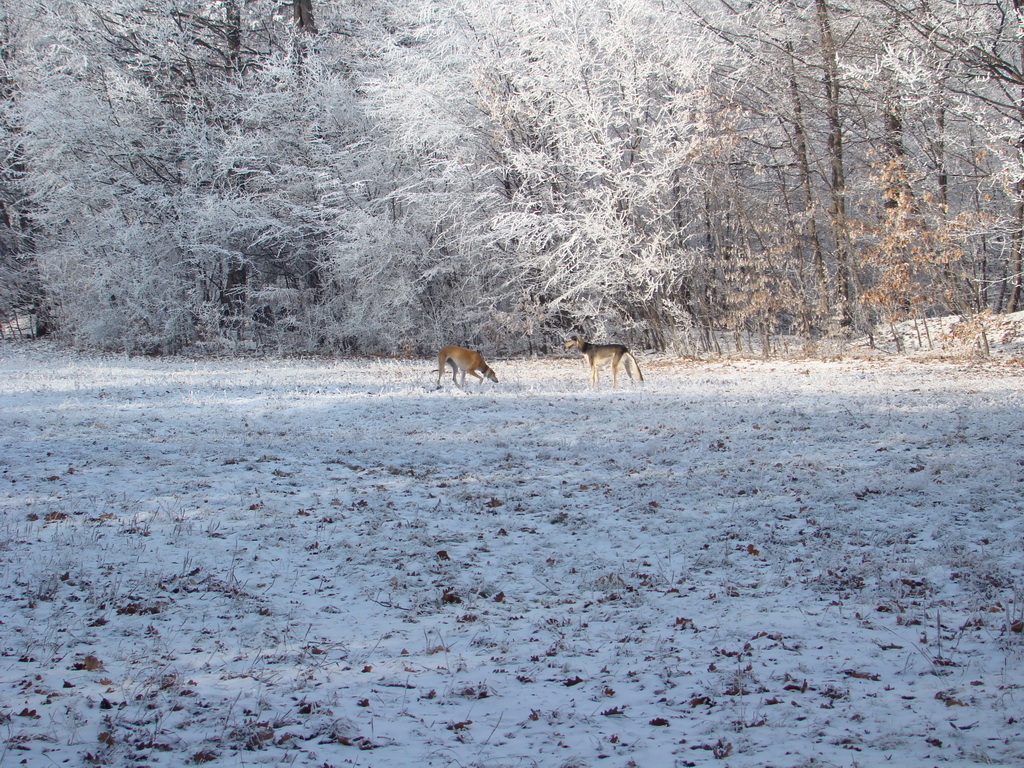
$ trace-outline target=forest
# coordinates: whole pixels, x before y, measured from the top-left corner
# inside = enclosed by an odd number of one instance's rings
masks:
[[[768,352],[779,337],[798,338],[810,353],[823,342],[869,336],[900,322],[949,314],[966,318],[1024,310],[1021,263],[1024,243],[1024,0],[344,0],[29,0],[1,0],[0,13],[0,323],[4,336],[49,334],[79,348],[151,354],[256,352],[421,354],[451,342],[507,354],[543,351],[572,331],[680,354],[715,353],[722,335],[756,340]]]

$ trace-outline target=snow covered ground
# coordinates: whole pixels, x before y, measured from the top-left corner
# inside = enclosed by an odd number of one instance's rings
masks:
[[[0,765],[413,766],[902,766],[1024,764],[1024,367],[1019,357],[703,363],[641,357],[647,385],[589,390],[582,359],[490,360],[501,383],[434,390],[428,360],[163,360],[75,355],[44,345],[4,344],[0,354]]]

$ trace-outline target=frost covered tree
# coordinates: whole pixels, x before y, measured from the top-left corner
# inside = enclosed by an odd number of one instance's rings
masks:
[[[1020,126],[1024,120],[1024,4],[1019,0],[989,0],[968,4],[947,0],[925,3],[918,0],[878,0],[875,4],[898,21],[898,35],[886,48],[898,58],[893,68],[912,94],[934,94],[941,83],[942,120],[931,126],[930,140],[946,161],[957,158],[971,184],[967,194],[974,210],[965,201],[960,212],[956,200],[950,200],[947,186],[953,173],[943,169],[943,203],[970,223],[977,256],[967,282],[984,308],[1013,312],[1024,308],[1024,132]],[[989,301],[989,285],[999,286]]]
[[[359,71],[370,121],[352,156],[358,181],[345,189],[358,204],[347,209],[331,238],[327,267],[335,287],[342,327],[353,347],[405,353],[425,352],[446,343],[478,344],[497,339],[502,333],[493,315],[501,295],[494,282],[491,241],[477,237],[491,215],[481,204],[480,191],[489,188],[489,156],[481,127],[484,122],[474,102],[470,70],[473,50],[465,44],[465,29],[451,22],[450,9],[421,9],[413,3],[391,7],[375,58]]]
[[[26,144],[32,159],[28,177],[42,230],[38,255],[54,312],[65,332],[86,344],[138,350],[167,351],[198,343],[217,343],[234,338],[260,338],[292,348],[317,345],[323,332],[323,250],[335,226],[337,190],[348,148],[360,134],[346,63],[355,53],[335,45],[330,55],[305,55],[318,44],[300,37],[312,34],[308,3],[297,3],[302,30],[272,2],[172,2],[159,5],[123,0],[97,8],[70,3],[54,13],[50,43],[39,48],[32,72],[32,95],[25,103]],[[327,24],[351,21],[327,16]]]
[[[662,348],[689,338],[713,350],[715,328],[757,336],[765,349],[776,332],[847,338],[881,320],[942,311],[975,311],[986,306],[984,277],[999,265],[977,228],[992,207],[980,186],[993,169],[976,126],[956,107],[956,81],[940,68],[941,55],[910,38],[900,16],[876,1],[778,0],[739,7],[719,2],[682,3],[489,2],[466,0],[413,15],[403,26],[374,95],[395,177],[386,215],[374,220],[409,234],[405,246],[363,263],[368,275],[397,275],[397,303],[384,299],[383,317],[366,325],[407,324],[427,306],[434,337],[455,332],[453,310],[485,338],[516,333],[534,341],[576,326],[588,333],[625,332]],[[350,241],[348,266],[359,262],[359,245]]]
[[[33,230],[31,208],[26,198],[24,179],[26,168],[20,108],[23,92],[18,81],[18,70],[31,26],[31,13],[5,2],[0,4],[0,158],[0,290],[0,338],[28,333],[35,335],[45,333],[47,329],[33,249]]]
[[[991,223],[1009,185],[997,188],[999,143],[988,131],[999,122],[988,103],[1000,89],[990,78],[972,77],[954,61],[954,49],[944,50],[916,31],[911,3],[865,0],[839,4],[824,0],[774,0],[754,5],[707,3],[693,17],[721,47],[714,57],[719,73],[713,80],[718,93],[735,105],[739,163],[717,166],[718,172],[740,177],[732,198],[718,200],[708,218],[720,235],[710,241],[729,245],[718,284],[727,300],[720,323],[748,330],[797,329],[807,338],[869,330],[876,322],[944,312],[975,312],[1000,305],[988,292],[993,276],[1005,270],[1007,253]],[[973,4],[970,22],[960,19],[982,39],[999,38],[993,4]],[[951,24],[956,14],[951,2],[946,18]]]
[[[63,335],[82,344],[129,350],[264,348],[422,353],[449,341],[511,351],[546,348],[572,330],[665,349],[718,351],[723,336],[769,352],[780,335],[844,341],[881,323],[937,313],[1019,309],[1024,215],[1020,0],[848,0],[768,0],[738,5],[717,0],[517,0],[358,0],[340,5],[301,0],[111,0],[103,4],[59,0],[6,15],[2,54],[2,262],[6,306],[40,299]]]
[[[608,3],[562,0],[550,3],[466,2],[413,17],[374,94],[395,155],[396,183],[390,199],[396,221],[420,243],[402,260],[409,270],[403,287],[444,312],[456,311],[477,334],[495,339],[525,337],[520,346],[542,344],[576,326],[589,333],[622,332],[664,346],[678,327],[689,326],[701,301],[691,276],[699,269],[698,216],[702,167],[695,161],[708,134],[700,40],[678,15],[665,16],[648,0]]]
[[[720,116],[706,96],[706,49],[693,29],[644,0],[602,3],[570,1],[543,6],[518,20],[504,16],[506,7],[495,9],[490,28],[504,31],[503,39],[493,35],[492,49],[479,73],[486,112],[499,127],[495,140],[507,203],[493,225],[516,260],[511,266],[520,300],[536,306],[556,323],[568,321],[590,334],[617,331],[662,347],[700,315],[699,286],[694,282],[701,262],[699,214],[707,167],[701,160],[721,148],[715,125]]]

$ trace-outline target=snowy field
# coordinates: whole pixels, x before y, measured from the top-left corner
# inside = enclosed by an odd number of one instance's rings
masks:
[[[0,356],[0,762],[12,766],[326,766],[409,767],[939,766],[1024,764],[1024,404],[1021,358],[700,363],[641,356],[647,385],[589,390],[582,359],[490,360],[501,383],[434,390],[429,361],[301,360],[188,361],[72,355],[45,345],[4,344]]]

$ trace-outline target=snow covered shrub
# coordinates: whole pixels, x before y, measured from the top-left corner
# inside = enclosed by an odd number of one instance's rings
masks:
[[[41,261],[49,291],[56,323],[66,338],[82,346],[128,352],[156,353],[177,352],[196,339],[198,308],[184,281],[174,278],[180,274],[180,266],[166,255],[141,256],[121,251],[100,257],[58,249],[45,254]]]

